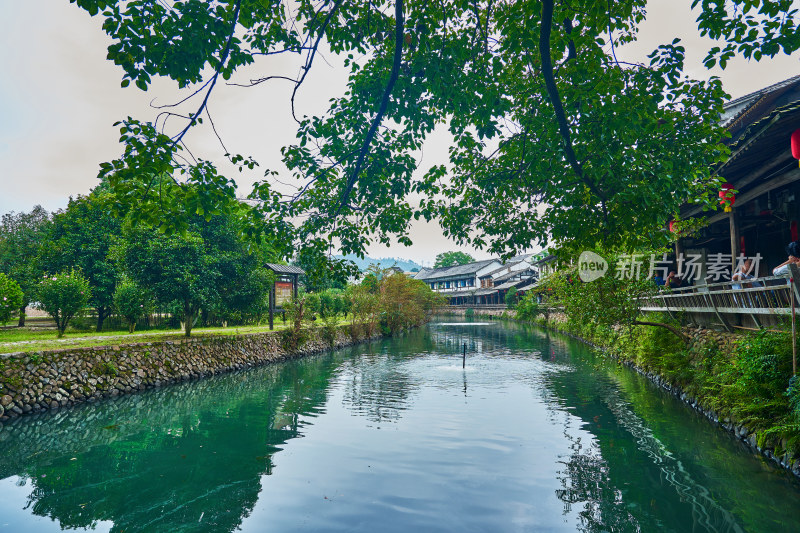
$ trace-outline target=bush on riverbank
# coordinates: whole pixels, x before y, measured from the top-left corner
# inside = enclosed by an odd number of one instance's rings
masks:
[[[739,335],[704,333],[708,330],[695,330],[687,345],[668,330],[649,326],[611,327],[590,323],[579,323],[563,315],[546,320],[541,317],[535,320],[538,324],[579,336],[623,361],[634,365],[646,372],[657,374],[669,384],[682,390],[691,402],[715,413],[721,422],[733,428],[741,438],[749,437],[760,449],[771,449],[777,458],[786,455],[794,461],[800,454],[800,383],[792,377],[792,355],[791,338],[789,334],[763,331]],[[652,319],[668,321],[669,317],[661,316]]]

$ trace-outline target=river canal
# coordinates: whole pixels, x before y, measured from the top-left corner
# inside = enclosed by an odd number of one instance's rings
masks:
[[[800,482],[749,452],[731,436],[633,372],[610,361],[575,340],[517,324],[439,322],[406,335],[328,354],[143,392],[135,395],[17,420],[0,430],[0,532],[42,532],[66,529],[125,532],[234,531],[451,532],[578,531],[771,532],[800,531]],[[462,345],[467,344],[466,369],[462,369]]]

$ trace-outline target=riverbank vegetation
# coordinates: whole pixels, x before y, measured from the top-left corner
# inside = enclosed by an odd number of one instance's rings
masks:
[[[284,250],[262,232],[252,234],[253,222],[243,220],[247,212],[212,214],[186,211],[183,231],[165,232],[135,222],[131,213],[116,213],[116,205],[102,183],[88,196],[71,199],[67,209],[51,214],[37,206],[29,213],[5,214],[0,227],[0,324],[19,318],[14,332],[0,328],[0,344],[12,349],[24,342],[39,345],[42,335],[53,334],[83,339],[107,330],[113,333],[162,330],[158,334],[171,334],[178,328],[188,337],[195,328],[259,327],[269,314],[269,294],[276,279],[265,263],[279,262]],[[289,322],[296,336],[308,324],[331,330],[349,318],[353,327],[370,335],[379,328],[391,333],[422,323],[442,301],[425,284],[393,272],[375,269],[360,283],[347,280],[353,269],[341,261],[331,260],[312,247],[296,251],[295,258],[309,271],[295,301],[279,303],[278,318],[284,326]],[[23,330],[31,303],[55,320],[48,333],[41,333],[42,321],[33,321],[36,331]]]
[[[765,330],[736,335],[689,328],[677,317],[649,313],[643,317],[636,304],[636,296],[653,289],[644,283],[621,283],[613,277],[588,283],[572,280],[566,272],[548,278],[540,285],[538,294],[530,291],[517,307],[516,318],[579,336],[627,364],[631,364],[645,372],[654,374],[685,393],[691,403],[715,413],[721,423],[733,428],[739,436],[761,449],[769,449],[777,457],[788,456],[792,461],[800,455],[800,382],[792,374],[792,339],[789,333]]]

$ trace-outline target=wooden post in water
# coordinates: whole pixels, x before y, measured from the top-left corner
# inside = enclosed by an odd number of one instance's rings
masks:
[[[468,344],[464,343],[463,346],[462,369],[465,369],[465,365],[466,353],[467,345]]]

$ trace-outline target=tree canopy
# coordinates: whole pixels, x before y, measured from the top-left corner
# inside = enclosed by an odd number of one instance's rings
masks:
[[[28,213],[13,213],[4,214],[0,220],[0,271],[16,282],[22,291],[23,295],[19,310],[20,314],[19,325],[23,326],[25,322],[25,310],[30,303],[36,299],[38,286],[43,273],[42,260],[42,253],[47,243],[51,225],[50,214],[38,204]]]
[[[121,229],[121,220],[111,215],[106,204],[110,200],[107,193],[95,190],[91,195],[70,199],[67,209],[53,214],[48,244],[42,248],[42,264],[45,271],[51,275],[71,268],[78,268],[88,280],[92,288],[91,304],[97,312],[97,331],[102,330],[104,319],[111,313],[114,292],[119,276],[113,261],[108,255],[114,239],[119,237]]]
[[[646,0],[623,0],[614,2],[534,0],[514,2],[451,0],[436,2],[409,0],[379,3],[348,0],[282,2],[278,0],[161,1],[149,0],[69,0],[94,15],[103,12],[105,32],[112,38],[107,57],[122,68],[122,85],[147,90],[154,77],[168,77],[192,92],[176,106],[163,108],[149,121],[129,117],[119,122],[124,154],[117,160],[101,164],[100,176],[107,178],[119,202],[169,229],[182,219],[171,214],[188,209],[202,216],[235,205],[235,182],[185,147],[187,132],[205,122],[213,128],[207,105],[216,84],[239,73],[251,78],[249,85],[287,82],[293,85],[292,110],[298,124],[296,141],[282,148],[283,160],[296,181],[291,191],[280,184],[288,178],[267,169],[254,187],[255,212],[267,222],[270,236],[282,242],[300,241],[322,248],[335,241],[344,253],[362,254],[369,241],[409,243],[409,220],[436,218],[452,239],[508,255],[535,244],[601,243],[607,247],[649,244],[665,239],[664,224],[683,202],[703,199],[718,183],[709,170],[727,154],[719,142],[725,134],[716,124],[725,95],[719,80],[695,81],[684,74],[685,49],[677,38],[656,48],[643,65],[618,61],[615,48],[634,40],[645,17]],[[799,49],[798,14],[791,1],[694,0],[699,31],[721,42],[707,53],[706,66],[725,65],[736,54],[756,60]],[[350,74],[346,93],[332,96],[327,112],[319,116],[297,116],[294,99],[324,49],[339,55]],[[436,127],[446,127],[454,139],[447,164],[421,168],[413,154]],[[256,57],[295,54],[302,64],[297,78],[259,70]],[[254,175],[259,162],[248,156],[233,154],[221,144],[221,151],[247,175]]]
[[[446,267],[450,266],[461,265],[475,262],[475,259],[470,255],[464,252],[458,251],[449,251],[437,254],[435,259],[434,268]]]

